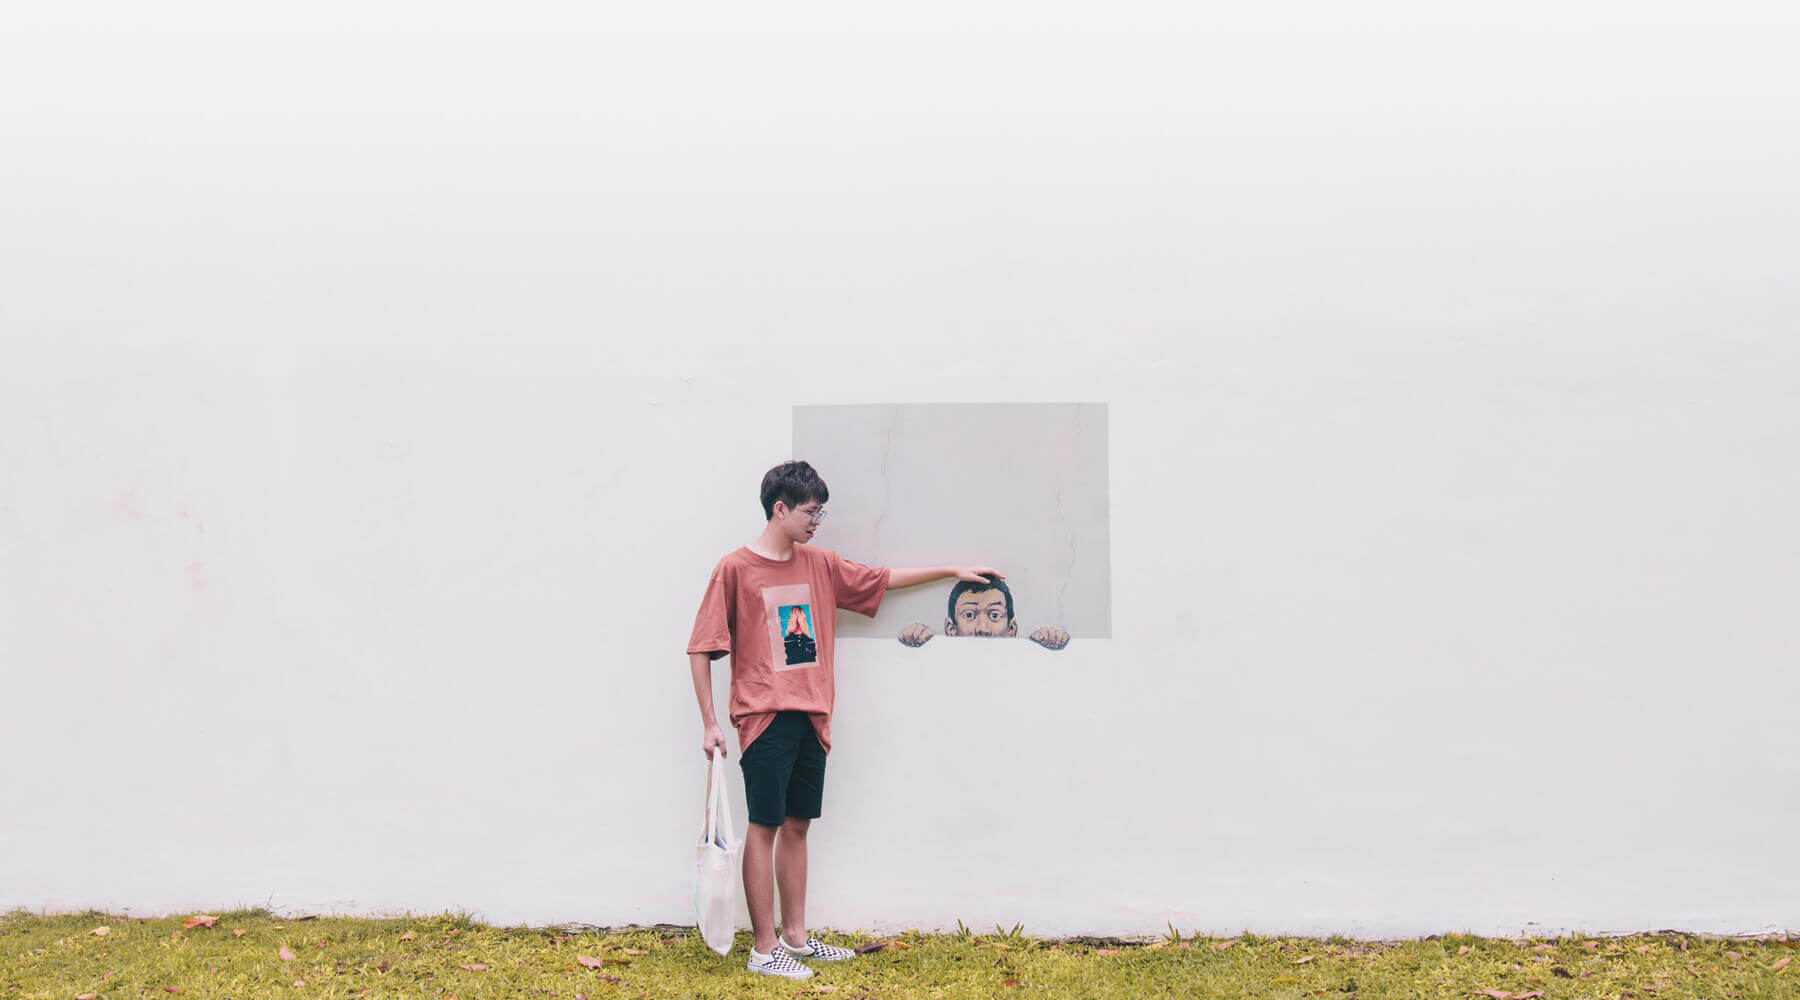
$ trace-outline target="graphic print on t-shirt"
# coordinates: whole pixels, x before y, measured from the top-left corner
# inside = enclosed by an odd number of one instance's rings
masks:
[[[803,583],[762,588],[762,592],[771,646],[772,662],[776,670],[793,669],[818,665],[817,636],[811,604],[810,585]]]

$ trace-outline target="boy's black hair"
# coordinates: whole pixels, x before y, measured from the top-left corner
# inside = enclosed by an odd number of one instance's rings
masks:
[[[778,501],[786,503],[791,509],[808,502],[816,501],[822,505],[830,499],[826,484],[810,464],[802,460],[793,460],[773,467],[766,473],[761,486],[760,497],[766,520],[773,518],[773,505]]]
[[[1004,595],[1009,624],[1014,618],[1014,610],[1013,597],[1004,581],[998,578],[992,578],[985,582],[976,582],[960,579],[950,592],[947,608],[947,617],[954,621],[957,600],[962,594],[989,590],[998,590]]]

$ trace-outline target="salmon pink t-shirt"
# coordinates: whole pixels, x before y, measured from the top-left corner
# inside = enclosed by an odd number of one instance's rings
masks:
[[[836,608],[875,616],[887,587],[892,570],[862,565],[821,547],[796,542],[790,560],[775,560],[741,546],[721,559],[712,573],[695,620],[687,652],[732,657],[728,714],[740,737],[740,751],[749,747],[781,710],[808,712],[822,747],[830,749],[829,725],[833,702],[833,645]]]

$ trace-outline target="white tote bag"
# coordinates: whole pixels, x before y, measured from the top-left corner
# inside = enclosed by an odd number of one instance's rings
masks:
[[[739,865],[744,845],[734,834],[725,787],[726,779],[723,752],[716,746],[712,751],[705,822],[697,853],[694,897],[699,931],[708,946],[721,955],[728,954],[732,946],[738,906]]]

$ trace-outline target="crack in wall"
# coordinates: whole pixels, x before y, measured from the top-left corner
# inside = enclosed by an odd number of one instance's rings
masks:
[[[891,486],[889,478],[889,466],[893,439],[900,415],[900,409],[897,405],[890,408],[893,414],[884,441],[881,469],[881,475],[883,502],[871,533],[871,558],[874,565],[880,565],[885,561],[880,547],[879,534],[888,509],[891,504]]]
[[[1062,583],[1059,587],[1057,602],[1058,608],[1057,627],[1065,627],[1067,621],[1066,606],[1066,592],[1073,577],[1078,554],[1074,533],[1068,529],[1063,506],[1062,490],[1059,484],[1056,494],[1056,508],[1058,520],[1062,525],[1069,549],[1070,561],[1063,575]],[[1080,453],[1082,429],[1081,418],[1081,405],[1077,404],[1073,407],[1075,422],[1075,452],[1078,463]]]

